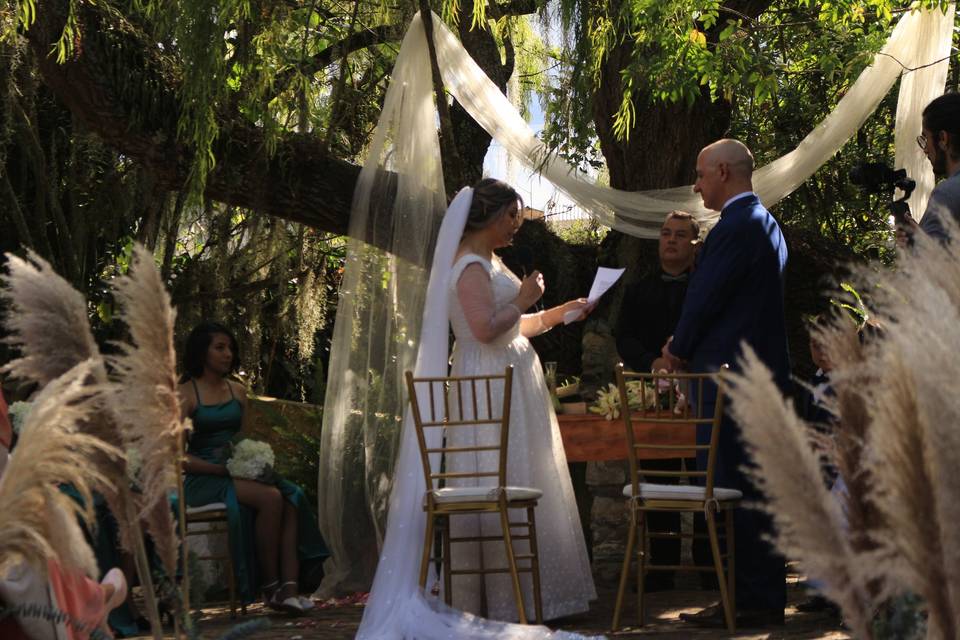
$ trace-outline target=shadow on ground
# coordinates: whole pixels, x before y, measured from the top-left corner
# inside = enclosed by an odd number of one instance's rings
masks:
[[[732,637],[723,631],[698,629],[678,620],[679,613],[695,611],[714,602],[717,598],[716,592],[700,591],[672,591],[649,594],[647,624],[643,628],[627,627],[613,635],[609,632],[615,596],[614,589],[601,589],[599,600],[594,603],[589,613],[549,622],[548,626],[589,635],[605,634],[612,638],[633,638],[678,640],[690,638],[698,639],[731,637],[744,640],[800,640],[813,639],[846,640],[852,637],[840,627],[837,619],[823,614],[806,614],[797,612],[794,606],[806,596],[793,578],[788,592],[789,602],[785,627],[765,630],[741,629]],[[314,638],[346,640],[354,637],[363,613],[362,605],[353,604],[342,606],[317,609],[302,617],[292,618],[269,612],[259,605],[251,606],[246,614],[231,620],[228,609],[219,607],[206,608],[195,617],[201,636],[210,640],[221,637],[237,624],[263,618],[269,619],[271,627],[247,637],[259,640],[306,640]],[[630,596],[624,616],[624,624],[636,624],[635,598]],[[168,638],[173,638],[172,630],[168,630]]]

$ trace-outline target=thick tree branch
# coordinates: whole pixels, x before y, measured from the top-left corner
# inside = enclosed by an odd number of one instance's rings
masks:
[[[176,68],[132,26],[114,13],[107,13],[88,3],[81,3],[80,11],[83,39],[74,58],[61,65],[49,56],[51,42],[55,42],[63,29],[66,2],[62,0],[39,0],[36,22],[27,33],[45,83],[75,116],[108,144],[146,166],[165,189],[179,190],[186,180],[191,151],[177,142],[179,75]],[[217,163],[208,178],[205,195],[211,199],[261,212],[338,234],[347,234],[352,192],[361,168],[326,153],[317,137],[290,133],[278,141],[275,154],[267,154],[264,132],[243,119],[221,122],[221,133],[214,151]]]
[[[506,2],[491,2],[486,9],[488,17],[495,19],[499,19],[505,16],[513,16],[528,15],[537,11],[537,4],[536,0],[510,0]]]
[[[355,52],[368,47],[396,40],[400,34],[394,25],[381,25],[361,31],[355,32],[343,40],[322,50],[301,64],[298,69],[288,69],[278,74],[274,82],[274,94],[278,93],[287,87],[297,73],[310,76],[324,69],[335,61]]]

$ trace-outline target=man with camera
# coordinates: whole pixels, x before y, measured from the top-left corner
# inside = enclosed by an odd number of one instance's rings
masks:
[[[896,234],[897,244],[904,248],[918,228],[929,236],[944,242],[951,240],[944,221],[949,217],[960,224],[960,93],[951,92],[934,99],[923,111],[922,132],[916,140],[931,163],[934,173],[938,178],[945,177],[933,190],[924,213],[918,224],[908,215],[903,223],[898,225]]]

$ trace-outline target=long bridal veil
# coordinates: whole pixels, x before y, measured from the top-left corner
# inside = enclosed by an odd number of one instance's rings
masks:
[[[319,595],[368,590],[377,564],[376,551],[381,544],[404,407],[403,372],[414,367],[421,327],[427,276],[437,232],[446,207],[429,63],[410,42],[425,41],[422,26],[416,19],[402,45],[375,135],[355,189],[347,251],[333,337],[322,431],[319,489],[322,530],[332,552]]]
[[[446,211],[429,62],[422,52],[425,39],[422,23],[416,18],[404,39],[378,128],[357,186],[351,218],[351,235],[334,340],[349,347],[332,352],[329,369],[346,375],[330,375],[322,447],[337,447],[346,453],[321,470],[320,488],[326,518],[336,518],[345,531],[339,542],[354,552],[370,540],[357,540],[365,524],[349,518],[355,504],[373,504],[375,512],[390,506],[376,574],[358,638],[420,640],[509,638],[532,639],[573,637],[541,627],[494,622],[445,607],[437,598],[424,595],[417,584],[425,524],[422,502],[425,486],[415,434],[408,416],[404,418],[403,371],[411,369],[419,375],[447,375],[449,331],[447,281],[472,198],[472,189],[462,189]],[[333,566],[341,582],[360,584],[364,568],[344,563]]]
[[[445,607],[437,597],[424,595],[418,584],[420,556],[425,528],[423,505],[425,483],[415,431],[409,411],[404,416],[399,455],[395,469],[386,534],[372,589],[357,637],[362,639],[431,640],[451,639],[470,640],[513,638],[526,640],[574,638],[579,636],[562,632],[552,632],[544,627],[497,622]],[[448,372],[449,348],[449,292],[448,279],[472,200],[472,188],[466,187],[459,192],[446,212],[438,235],[429,278],[420,334],[420,342],[414,370],[417,377],[445,376]],[[439,447],[440,433],[426,433],[427,448]],[[436,579],[432,568],[427,584],[429,589]],[[442,400],[437,396],[437,412],[442,411]],[[425,392],[420,403],[431,402]]]

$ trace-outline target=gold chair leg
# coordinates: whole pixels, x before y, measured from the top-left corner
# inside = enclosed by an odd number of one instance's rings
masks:
[[[527,624],[527,619],[522,592],[520,584],[513,544],[510,528],[509,518],[505,504],[501,504],[499,512],[505,545],[509,569],[519,616],[519,620],[521,624]]]
[[[731,606],[731,602],[729,596],[728,587],[724,573],[717,533],[717,527],[715,519],[716,512],[711,508],[708,508],[705,513],[711,549],[720,592],[721,600],[727,624],[728,632],[732,634],[735,630],[735,620]]]
[[[627,583],[634,545],[636,541],[636,530],[637,526],[636,517],[636,513],[628,501],[628,508],[631,509],[628,534],[619,584],[615,605],[612,627],[612,631],[618,631],[620,628],[620,622],[623,600]]]
[[[735,550],[734,513],[732,509],[727,509],[725,513],[727,560],[728,597],[730,601],[730,606],[734,621],[737,609],[736,604],[735,569]]]
[[[541,587],[539,557],[535,518],[535,507],[528,507],[527,510],[528,519],[529,545],[532,557],[531,566],[531,572],[532,578],[536,620],[537,624],[542,624],[543,620],[543,614],[541,594]]]
[[[446,516],[443,520],[441,528],[442,546],[442,553],[441,564],[443,572],[443,580],[444,600],[447,605],[452,607],[452,562],[450,536],[450,532],[451,520],[450,516]]]
[[[649,556],[649,551],[648,524],[645,511],[638,510],[640,541],[638,546],[637,571],[637,598],[638,626],[643,627],[645,624],[645,579],[647,571],[646,566],[646,561]]]
[[[431,510],[426,513],[427,519],[426,523],[422,557],[419,580],[420,589],[426,589],[426,582],[428,571],[430,556],[433,544],[434,524],[434,514]]]

